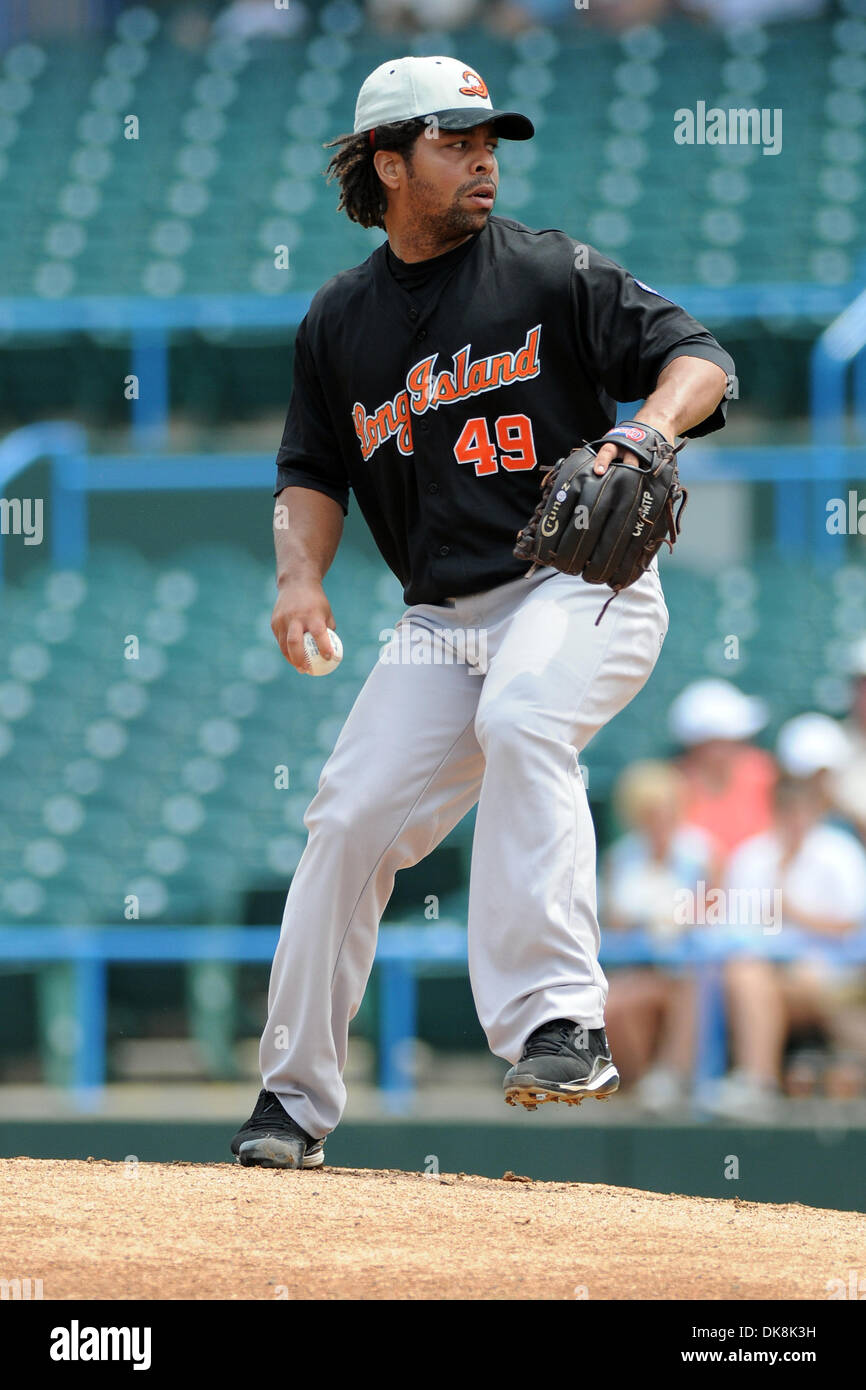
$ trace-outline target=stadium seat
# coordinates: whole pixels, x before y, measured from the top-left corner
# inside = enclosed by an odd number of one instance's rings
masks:
[[[99,47],[56,43],[14,46],[5,56],[0,84],[0,156],[0,203],[17,211],[0,222],[0,295],[30,292],[55,298],[74,293],[282,293],[291,288],[310,289],[376,244],[375,235],[335,222],[336,190],[324,185],[325,141],[348,127],[356,86],[391,51],[391,37],[333,29],[335,11],[325,11],[302,43],[214,40],[199,54],[177,46],[159,29],[145,41],[122,40]],[[536,119],[543,137],[531,148],[503,147],[501,210],[533,225],[560,225],[632,264],[644,277],[670,283],[848,279],[866,208],[863,172],[866,45],[862,18],[731,29],[713,45],[693,25],[677,20],[615,36],[598,28],[529,31],[510,40],[470,27],[460,32],[462,49],[481,66],[500,102],[518,103]],[[703,100],[723,106],[782,108],[785,140],[798,144],[798,178],[755,146],[718,147],[709,162],[704,148],[674,143],[672,110],[657,100],[661,82],[685,108]],[[124,139],[120,120],[132,108],[140,118],[139,140]],[[685,236],[671,214],[670,189],[687,213]],[[273,269],[274,247],[289,245],[289,270]],[[820,183],[821,205],[801,196]],[[696,251],[694,228],[700,221],[705,246]],[[581,92],[579,121],[570,96]]]

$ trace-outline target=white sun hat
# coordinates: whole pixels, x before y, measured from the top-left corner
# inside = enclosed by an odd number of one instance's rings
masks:
[[[794,777],[807,777],[822,769],[836,770],[845,764],[850,754],[850,741],[838,722],[823,713],[810,712],[787,721],[779,732],[776,749],[778,759],[785,771]]]
[[[380,125],[436,115],[439,127],[445,130],[461,130],[492,121],[496,124],[497,133],[505,138],[519,140],[530,139],[534,134],[534,126],[528,118],[520,113],[494,108],[486,84],[476,70],[454,58],[443,56],[405,56],[381,64],[365,80],[358,95],[355,114],[354,133],[371,131]]]
[[[706,679],[687,686],[674,700],[669,713],[669,727],[672,735],[681,744],[690,746],[712,739],[740,740],[752,737],[766,724],[768,716],[765,703],[760,698],[746,695],[731,683],[720,679]]]

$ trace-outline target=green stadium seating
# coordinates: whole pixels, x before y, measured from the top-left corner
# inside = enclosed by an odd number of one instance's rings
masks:
[[[199,52],[176,46],[154,20],[146,38],[18,45],[7,52],[0,73],[0,245],[0,295],[263,293],[310,290],[340,269],[365,257],[381,238],[335,215],[337,190],[324,182],[325,141],[350,128],[355,95],[363,77],[398,45],[417,52],[457,37],[335,32],[327,9],[294,41],[214,39]],[[471,27],[459,33],[460,52],[481,67],[500,104],[520,104],[538,121],[539,137],[531,149],[503,144],[500,211],[538,226],[555,225],[594,242],[651,281],[728,283],[785,280],[848,281],[862,252],[866,189],[862,167],[866,143],[866,22],[852,15],[715,33],[678,19],[616,35],[593,26],[535,30],[508,40]],[[672,92],[679,106],[765,107],[783,109],[783,156],[766,158],[758,147],[681,146],[673,140]],[[139,139],[124,139],[122,121],[132,113],[139,120]],[[290,248],[289,270],[273,268],[275,246]]]
[[[6,630],[17,635],[0,653],[0,766],[7,804],[16,808],[0,835],[0,911],[7,921],[70,921],[70,884],[81,921],[120,924],[131,885],[147,880],[140,916],[150,921],[232,921],[242,892],[263,885],[287,885],[306,836],[302,818],[346,715],[377,657],[379,629],[392,627],[405,608],[397,581],[365,557],[341,550],[327,584],[352,654],[327,681],[300,681],[277,653],[269,627],[271,567],[232,548],[191,546],[157,564],[128,549],[96,548],[86,570],[87,605],[74,608],[75,628],[50,647],[25,636],[36,607],[51,613],[76,596],[74,580],[42,569],[25,584],[8,586],[4,599]],[[859,570],[844,571],[828,628],[828,577],[770,558],[714,578],[671,564],[663,575],[672,624],[655,673],[643,692],[584,752],[593,799],[605,798],[625,759],[667,753],[666,714],[671,700],[688,681],[709,674],[726,676],[767,699],[772,713],[771,735],[785,718],[814,706],[838,714],[844,695],[842,660],[852,633],[866,628],[866,597]],[[125,661],[123,639],[140,628],[140,660]],[[182,640],[164,645],[146,634],[171,635],[178,614],[187,623]],[[739,657],[728,662],[723,641],[732,631],[741,637]],[[275,767],[289,767],[289,790],[275,789]],[[455,833],[468,849],[469,819]]]

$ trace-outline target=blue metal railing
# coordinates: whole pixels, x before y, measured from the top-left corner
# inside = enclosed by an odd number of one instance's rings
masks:
[[[827,530],[826,495],[828,481],[844,482],[847,478],[862,476],[851,468],[852,455],[859,451],[851,448],[846,439],[847,413],[846,404],[848,371],[853,363],[854,405],[852,424],[861,449],[866,449],[866,292],[864,289],[823,332],[813,348],[810,370],[810,401],[814,464],[812,488],[793,489],[786,501],[787,526],[792,538],[804,535],[811,529],[814,548],[818,555],[828,559],[839,555],[838,539]],[[811,503],[812,528],[807,528],[805,508]]]
[[[184,963],[205,961],[271,963],[279,931],[264,927],[139,926],[130,928],[30,926],[23,928],[0,927],[0,961],[36,967],[42,962],[66,962],[74,970],[74,1016],[76,1027],[72,1089],[79,1110],[97,1109],[106,1077],[107,964],[111,963]],[[417,980],[420,975],[466,971],[467,933],[459,924],[444,922],[434,927],[391,925],[380,927],[376,958],[380,990],[379,1077],[388,1110],[404,1114],[411,1104],[413,1086],[409,1048],[417,1033]],[[601,957],[604,966],[651,964],[693,968],[697,975],[700,997],[694,1081],[698,1084],[721,1074],[725,1066],[726,1032],[721,970],[727,957],[744,953],[742,945],[732,945],[723,934],[702,927],[662,946],[640,932],[604,935]],[[800,958],[805,949],[843,967],[866,963],[866,929],[839,941],[787,929],[777,935],[761,935],[760,954],[779,961]]]
[[[270,491],[275,476],[274,454],[176,455],[133,453],[126,455],[88,455],[84,432],[74,424],[60,422],[17,430],[0,444],[0,488],[37,459],[48,456],[52,464],[52,516],[64,522],[51,528],[53,565],[60,568],[83,568],[88,549],[88,498],[91,493],[249,488]],[[698,445],[690,449],[682,470],[688,482],[717,481],[774,484],[776,499],[776,544],[780,552],[796,544],[826,556],[830,539],[833,557],[842,560],[844,552],[838,537],[828,537],[824,524],[827,503],[846,479],[866,478],[866,445],[817,444],[801,446],[709,448]],[[806,524],[805,494],[812,494],[818,522],[811,534]],[[2,587],[2,540],[0,536],[0,583]]]
[[[167,349],[174,331],[227,332],[237,329],[291,334],[309,307],[311,294],[297,291],[279,296],[180,296],[166,300],[138,297],[89,296],[56,300],[0,299],[0,330],[7,337],[110,330],[129,334],[131,367],[141,386],[131,405],[131,455],[89,456],[81,427],[63,421],[18,430],[0,445],[0,489],[38,457],[52,458],[54,515],[65,523],[51,527],[54,563],[73,567],[83,565],[87,548],[87,497],[90,492],[271,486],[274,464],[271,455],[163,455],[156,452],[165,439],[170,403]],[[775,487],[775,528],[777,549],[809,549],[821,560],[842,560],[845,549],[826,528],[827,502],[845,480],[866,475],[866,289],[852,298],[853,286],[773,284],[724,287],[668,286],[661,291],[707,322],[837,315],[814,345],[811,367],[812,445],[797,447],[691,448],[683,466],[690,481],[771,482]],[[854,363],[854,442],[845,438],[845,391],[848,368]]]
[[[139,392],[131,400],[131,433],[134,446],[145,449],[158,448],[165,439],[170,405],[169,349],[173,333],[184,332],[229,334],[234,330],[291,335],[309,308],[313,292],[294,291],[271,297],[263,295],[180,295],[165,299],[140,296],[90,295],[48,300],[26,297],[0,297],[0,329],[6,341],[13,337],[36,337],[70,333],[107,332],[127,334],[130,354],[129,371],[139,379]],[[853,286],[786,283],[744,284],[718,288],[696,285],[659,286],[661,294],[686,308],[696,318],[714,326],[756,318],[768,323],[799,318],[811,320],[842,314],[854,291]]]

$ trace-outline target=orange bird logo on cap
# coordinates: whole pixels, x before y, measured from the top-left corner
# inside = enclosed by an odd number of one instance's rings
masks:
[[[486,99],[489,95],[488,89],[484,81],[477,73],[470,69],[463,70],[462,76],[467,85],[459,87],[459,93],[465,95],[473,95]]]

